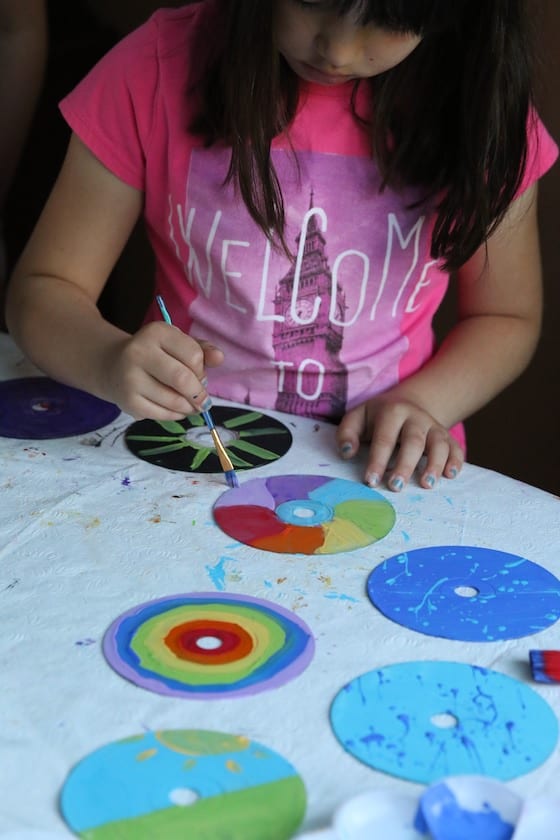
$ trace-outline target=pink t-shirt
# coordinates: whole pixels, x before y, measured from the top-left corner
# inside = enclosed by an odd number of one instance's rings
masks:
[[[114,48],[60,105],[71,128],[112,173],[145,194],[145,220],[156,258],[156,285],[176,325],[197,338],[208,339],[225,351],[225,363],[209,372],[211,394],[256,406],[333,419],[417,370],[435,352],[431,321],[446,291],[449,277],[429,254],[435,207],[413,208],[419,195],[415,189],[379,192],[380,175],[371,154],[368,132],[353,116],[350,104],[351,84],[333,87],[305,84],[289,139],[283,136],[273,142],[272,158],[282,186],[287,216],[287,241],[297,255],[294,264],[271,248],[231,185],[223,186],[229,163],[229,149],[218,146],[207,148],[187,131],[197,100],[186,93],[197,82],[198,50],[211,38],[206,1],[176,10],[161,10]],[[523,188],[537,180],[554,162],[558,149],[540,122],[530,137],[530,161]],[[368,113],[368,86],[361,85],[357,110]],[[147,313],[148,320],[161,317],[154,304]]]

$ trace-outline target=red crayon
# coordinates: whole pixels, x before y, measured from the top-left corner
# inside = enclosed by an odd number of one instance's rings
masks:
[[[530,661],[533,677],[536,681],[543,682],[560,682],[560,651],[548,650],[533,650],[529,652]]]

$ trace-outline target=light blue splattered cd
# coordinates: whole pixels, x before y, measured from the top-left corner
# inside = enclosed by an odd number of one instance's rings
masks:
[[[504,780],[516,778],[536,768],[553,752],[558,739],[558,723],[554,712],[534,690],[515,679],[495,671],[455,662],[419,661],[395,664],[365,673],[342,688],[333,701],[330,713],[332,729],[345,750],[370,767],[404,779],[427,784],[449,775],[464,774],[481,774]]]
[[[535,563],[514,554],[481,547],[461,546],[437,546],[413,550],[389,558],[375,568],[368,578],[367,589],[370,600],[388,618],[410,629],[429,635],[455,640],[488,642],[524,637],[540,632],[556,622],[560,616],[560,582],[552,573]]]

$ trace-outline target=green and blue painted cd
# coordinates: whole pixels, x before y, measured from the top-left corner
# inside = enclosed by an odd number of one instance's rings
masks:
[[[73,768],[63,787],[60,805],[63,816],[69,827],[79,836],[88,840],[186,840],[215,840],[220,836],[231,840],[288,840],[293,836],[304,817],[306,802],[305,787],[295,768],[279,755],[261,744],[240,736],[205,730],[169,730],[149,732],[108,744],[88,755]]]

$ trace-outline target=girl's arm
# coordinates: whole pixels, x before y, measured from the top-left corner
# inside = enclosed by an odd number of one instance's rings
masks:
[[[73,135],[63,167],[35,230],[17,265],[10,285],[7,306],[7,323],[14,338],[34,363],[52,377],[113,402],[136,418],[179,419],[201,406],[208,397],[201,383],[205,364],[219,363],[222,354],[215,348],[204,347],[177,329],[162,322],[151,323],[132,336],[103,319],[97,307],[97,300],[142,210],[143,194],[116,178]]]
[[[374,485],[382,479],[395,448],[399,444],[388,478],[388,486],[398,491],[407,483],[424,453],[427,461],[422,469],[421,484],[428,489],[442,476],[454,477],[462,466],[463,456],[460,447],[448,433],[449,428],[479,409],[514,380],[525,368],[533,354],[539,337],[542,305],[541,272],[536,203],[537,186],[533,186],[514,202],[498,229],[458,273],[459,303],[459,319],[434,356],[422,369],[395,387],[348,413],[339,426],[338,441],[342,456],[351,457],[356,451],[361,437],[366,436],[371,442],[365,480]]]

